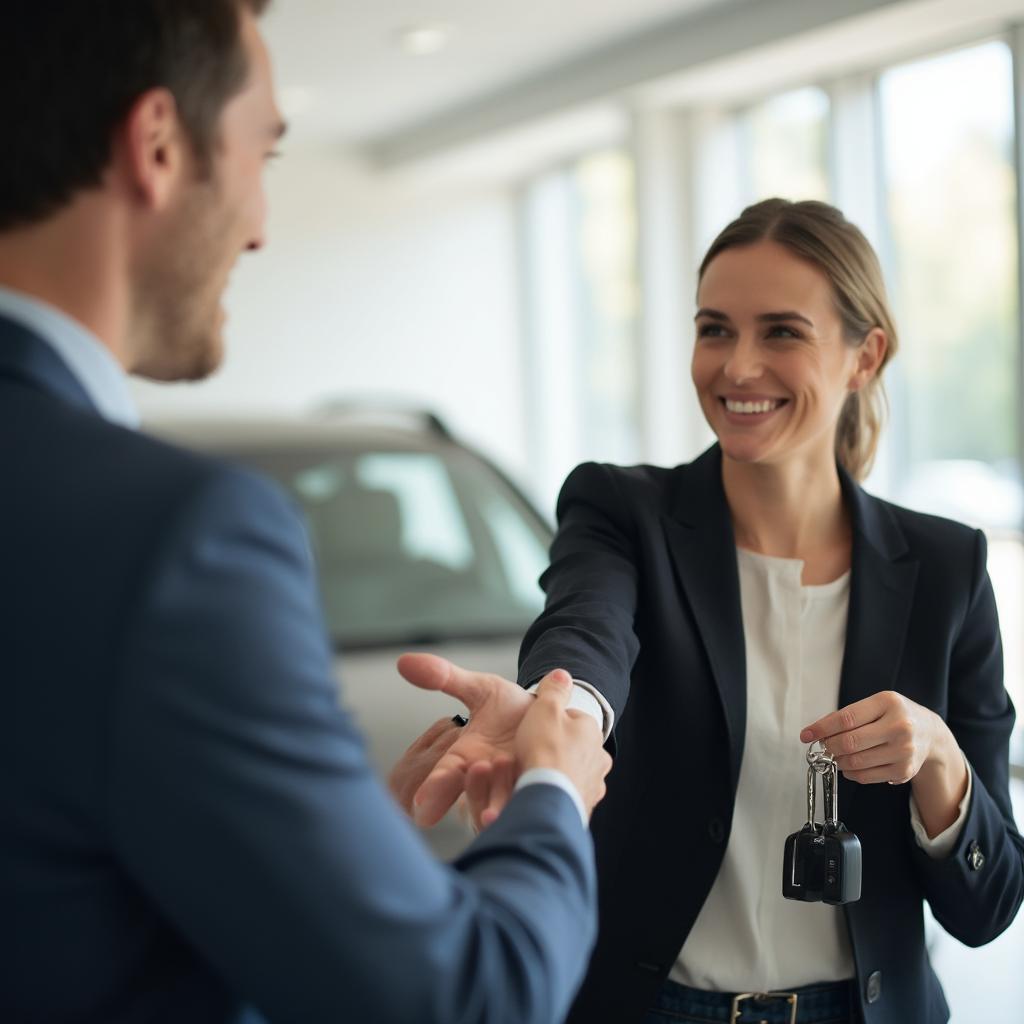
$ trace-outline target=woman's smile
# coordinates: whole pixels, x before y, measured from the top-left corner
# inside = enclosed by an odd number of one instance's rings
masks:
[[[719,402],[728,423],[740,426],[753,426],[767,421],[788,404],[789,400],[784,398],[777,398],[754,395],[727,395],[719,397]]]

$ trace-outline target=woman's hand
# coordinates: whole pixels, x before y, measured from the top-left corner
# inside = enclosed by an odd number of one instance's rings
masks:
[[[882,783],[899,784],[911,782],[914,800],[927,835],[933,839],[955,822],[967,789],[968,771],[964,757],[955,738],[944,721],[936,713],[893,691],[882,691],[821,718],[801,732],[800,739],[806,743],[821,740],[846,778],[861,784]]]
[[[439,720],[412,744],[389,775],[389,787],[406,811],[424,828],[436,824],[466,789],[467,772],[475,762],[499,762],[492,778],[489,768],[477,767],[469,806],[476,819],[485,806],[497,812],[511,791],[507,784],[514,758],[515,734],[528,709],[535,703],[533,697],[516,684],[492,673],[467,671],[441,657],[422,653],[401,655],[397,667],[405,679],[421,689],[440,691],[461,701],[470,713],[469,724],[460,729],[448,719]],[[493,791],[480,807],[482,790]]]
[[[885,783],[899,784],[911,781],[943,748],[946,738],[952,739],[947,726],[935,713],[894,691],[883,691],[825,716],[803,730],[800,735],[801,742],[809,743],[821,740],[846,778],[862,784]]]

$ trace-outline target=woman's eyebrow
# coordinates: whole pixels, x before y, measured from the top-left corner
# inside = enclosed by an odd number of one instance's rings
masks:
[[[758,315],[756,319],[761,322],[774,323],[790,321],[800,321],[813,328],[814,324],[809,318],[795,311],[789,311],[771,312]],[[697,311],[694,319],[706,318],[723,322],[730,322],[730,317],[722,311],[704,307]]]
[[[804,323],[813,328],[814,324],[809,318],[795,311],[785,311],[781,312],[773,312],[758,315],[756,319],[762,322],[780,322],[796,320]]]

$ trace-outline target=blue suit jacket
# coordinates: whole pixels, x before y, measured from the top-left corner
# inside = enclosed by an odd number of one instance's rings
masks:
[[[528,786],[452,868],[438,863],[374,776],[351,718],[339,707],[303,529],[294,509],[278,490],[255,476],[186,453],[102,420],[56,354],[31,332],[0,318],[0,1016],[4,1022],[220,1022],[242,1019],[249,1004],[275,1024],[286,1022],[555,1022],[565,1015],[595,935],[592,846],[569,796],[551,785]]]
[[[569,1021],[639,1021],[681,949],[721,866],[730,830],[745,736],[747,678],[735,543],[721,479],[721,453],[717,445],[694,462],[673,468],[582,465],[568,478],[559,501],[559,527],[546,576],[547,608],[525,637],[519,679],[526,684],[558,665],[599,688],[615,710],[615,769],[593,822],[598,861],[601,930],[594,958]],[[840,778],[840,816],[863,845],[863,896],[844,910],[855,958],[860,1007],[868,1024],[938,1024],[949,1014],[925,948],[922,907],[926,899],[943,927],[969,946],[986,943],[1009,925],[1024,898],[1024,843],[1013,822],[1008,791],[1008,745],[1015,713],[1003,686],[1000,640],[983,534],[949,521],[908,511],[869,496],[844,474],[841,481],[854,529],[848,621],[839,697],[840,707],[886,689],[895,689],[943,716],[973,767],[973,795],[962,832],[948,859],[932,859],[915,843],[910,826],[908,786],[859,785]],[[794,785],[802,785],[800,765],[794,765]]]

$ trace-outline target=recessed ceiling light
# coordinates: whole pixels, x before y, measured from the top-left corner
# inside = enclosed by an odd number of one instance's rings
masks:
[[[450,25],[438,23],[410,26],[401,30],[397,34],[397,39],[400,47],[408,56],[429,56],[437,53],[444,49],[450,41],[453,31]]]

